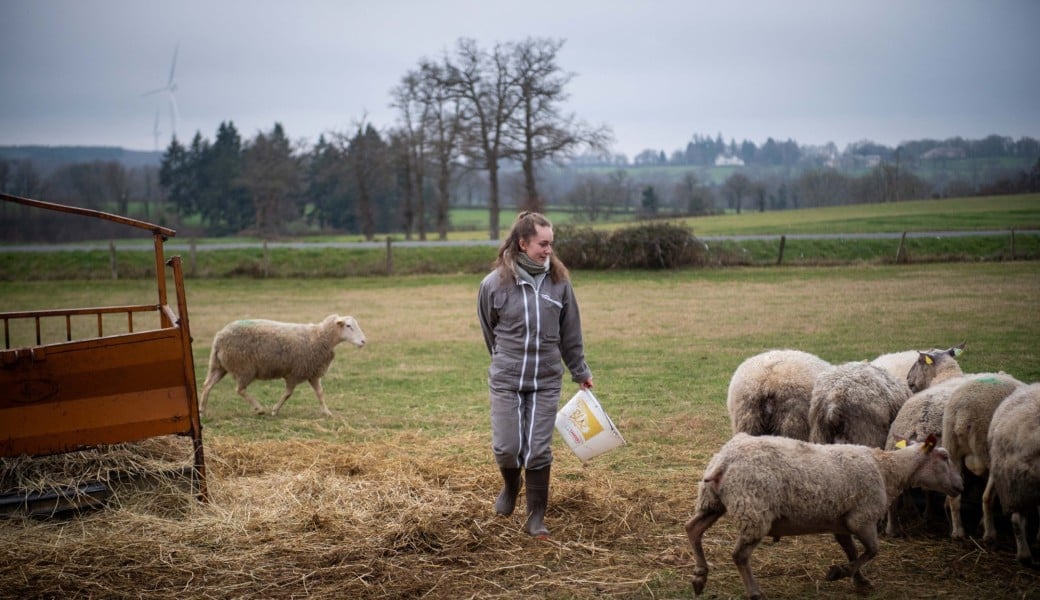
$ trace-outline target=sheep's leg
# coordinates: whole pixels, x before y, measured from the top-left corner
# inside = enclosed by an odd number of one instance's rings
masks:
[[[897,523],[897,506],[902,497],[901,496],[890,503],[887,512],[886,525],[885,532],[887,537],[897,537],[901,535],[900,529]]]
[[[264,414],[266,409],[254,398],[246,392],[247,386],[252,382],[252,378],[244,378],[239,380],[237,386],[237,392],[239,395],[250,403],[253,409],[255,414]]]
[[[947,502],[949,509],[951,521],[951,538],[957,540],[963,540],[965,537],[965,532],[962,520],[961,511],[961,499],[958,495],[957,497],[948,497]]]
[[[296,383],[287,378],[285,381],[286,387],[284,392],[277,403],[273,406],[271,413],[272,416],[276,416],[284,403],[293,394]]]
[[[736,544],[733,554],[733,559],[741,576],[747,596],[752,600],[759,600],[765,597],[753,576],[750,566],[750,556],[763,539],[763,534],[754,535],[746,533],[741,533]]]
[[[845,534],[834,534],[835,539],[844,552],[850,564],[857,560],[858,552],[855,543],[851,535]],[[858,569],[853,574],[853,578],[855,585],[865,587],[870,586],[870,582],[862,574]]]
[[[982,496],[982,506],[983,516],[982,516],[984,531],[983,539],[984,543],[990,544],[995,542],[997,536],[994,513],[994,497],[995,491],[993,488],[993,478],[989,477]]]
[[[708,513],[699,511],[684,525],[693,550],[695,564],[692,583],[696,595],[701,595],[705,586],[708,573],[708,565],[704,553],[702,542],[702,537],[705,531],[712,526],[723,513]]]
[[[871,522],[863,526],[853,529],[855,537],[864,545],[864,552],[856,558],[852,559],[848,564],[832,566],[825,577],[829,581],[851,576],[857,586],[870,586],[869,580],[859,572],[862,566],[877,556],[879,548],[878,544],[876,523]],[[845,544],[839,540],[839,544],[845,549]],[[850,538],[847,543],[853,543]]]
[[[1011,521],[1016,544],[1016,558],[1020,564],[1027,567],[1031,565],[1032,561],[1032,557],[1027,536],[1027,530],[1028,520],[1025,514],[1020,512],[1014,512],[1011,516]]]
[[[333,417],[332,413],[327,406],[324,399],[323,389],[320,378],[314,378],[309,380],[309,382],[319,401],[322,413],[327,417]]]
[[[199,410],[200,416],[204,414],[208,397],[212,387],[222,379],[227,372],[226,370],[218,368],[210,370],[204,383],[201,395],[199,399]]]

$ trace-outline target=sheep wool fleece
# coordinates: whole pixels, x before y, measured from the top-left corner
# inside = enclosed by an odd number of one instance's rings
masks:
[[[564,364],[570,372],[573,381],[581,383],[592,376],[585,360],[579,309],[569,281],[553,282],[550,276],[543,274],[533,277],[519,270],[513,279],[504,280],[496,270],[483,279],[478,292],[478,316],[487,348],[491,356],[488,378],[491,411],[492,447],[497,464],[504,468],[521,467],[534,470],[549,466],[552,461],[551,443],[560,397]]]

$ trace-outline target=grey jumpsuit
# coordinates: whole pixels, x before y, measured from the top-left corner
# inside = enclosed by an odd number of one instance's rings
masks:
[[[478,315],[486,345],[491,357],[488,378],[491,411],[492,447],[497,464],[504,468],[542,469],[552,463],[551,443],[560,399],[564,363],[575,382],[581,383],[592,376],[585,359],[579,309],[569,280],[555,284],[548,275],[533,276],[519,269],[516,277],[504,282],[497,271],[490,273],[481,283],[478,295]]]

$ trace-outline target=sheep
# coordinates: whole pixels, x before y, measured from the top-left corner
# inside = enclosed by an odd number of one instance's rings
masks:
[[[810,353],[789,349],[779,349],[764,352],[746,359],[734,372],[728,389],[727,406],[733,433],[743,432],[753,435],[780,435],[796,439],[809,440],[808,412],[814,382],[818,374],[830,366],[828,362]]]
[[[247,387],[254,380],[284,379],[287,388],[270,413],[274,417],[299,383],[307,380],[315,391],[324,416],[333,416],[325,402],[321,381],[334,357],[334,347],[345,340],[359,347],[364,347],[366,339],[358,323],[353,317],[333,314],[316,324],[287,323],[262,319],[234,321],[228,324],[215,335],[213,342],[208,371],[199,404],[199,413],[203,415],[211,388],[230,372],[237,382],[237,393],[249,402],[256,414],[264,414],[264,407],[245,391]]]
[[[1005,514],[1010,513],[1016,544],[1016,558],[1023,566],[1031,565],[1032,559],[1026,532],[1028,521],[1025,511],[1040,506],[1040,425],[1040,382],[1019,388],[1005,399],[994,411],[988,430],[988,438],[990,458],[990,475],[985,495],[994,495],[999,499]],[[1040,531],[1036,537],[1040,542]]]
[[[886,370],[899,379],[905,381],[913,365],[919,358],[920,351],[916,350],[910,350],[906,351],[883,354],[871,360],[871,364],[877,366]],[[955,353],[954,356],[959,356],[964,350],[966,343],[962,343],[945,351],[951,353]],[[942,352],[942,350],[933,348],[927,352]]]
[[[962,345],[947,350],[919,352],[918,357],[907,375],[907,382],[912,392],[916,393],[951,378],[962,376],[963,373],[955,358],[962,353]]]
[[[961,472],[964,467],[979,477],[987,476],[990,460],[987,436],[991,419],[998,405],[1010,394],[1026,384],[1006,374],[973,376],[957,387],[946,402],[943,420],[942,438],[944,446],[950,454],[953,466]],[[952,539],[963,539],[965,535],[961,512],[962,496],[950,499],[949,504],[952,524],[951,535]],[[990,541],[995,540],[996,534],[992,511],[992,498],[984,493],[982,500],[984,540]]]
[[[946,381],[916,393],[906,400],[891,424],[885,444],[885,450],[895,450],[900,444],[919,442],[933,435],[941,442],[943,416],[946,402],[962,381],[961,379]],[[886,535],[892,537],[899,535],[900,531],[896,524],[896,503],[893,501],[888,512],[886,527]]]
[[[897,378],[882,368],[866,362],[849,362],[831,367],[819,374],[813,387],[809,412],[810,435],[809,441],[816,443],[848,443],[884,448],[891,424],[911,392],[905,380]]]
[[[701,595],[707,581],[708,567],[702,545],[702,536],[723,514],[730,513],[738,532],[733,558],[749,598],[763,598],[762,592],[750,571],[749,557],[765,535],[777,536],[832,533],[848,559],[849,563],[830,567],[826,577],[829,581],[851,576],[856,586],[867,586],[869,582],[859,569],[878,553],[877,525],[890,501],[910,486],[920,486],[953,495],[960,492],[963,484],[958,473],[951,468],[946,450],[936,447],[935,436],[930,436],[922,445],[891,451],[850,444],[816,444],[775,436],[752,436],[740,433],[732,437],[710,461],[699,484],[695,513],[684,525],[695,559],[693,585],[695,595]],[[853,535],[864,545],[864,553],[858,557]]]

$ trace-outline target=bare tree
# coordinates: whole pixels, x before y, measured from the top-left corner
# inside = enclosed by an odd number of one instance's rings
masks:
[[[739,172],[735,172],[728,177],[724,183],[724,188],[727,194],[729,201],[731,207],[735,208],[737,214],[741,213],[743,198],[751,192],[752,187],[752,183],[747,176]]]
[[[420,88],[420,95],[423,105],[428,107],[426,127],[429,131],[432,162],[437,174],[437,199],[435,217],[436,227],[441,240],[446,240],[449,221],[451,180],[455,164],[460,155],[463,117],[463,108],[462,99],[449,83],[447,66],[431,62],[424,62],[421,67],[422,81]]]
[[[510,48],[497,43],[490,52],[481,51],[473,39],[458,39],[454,60],[446,61],[446,80],[452,91],[462,100],[466,126],[465,150],[474,164],[488,173],[489,193],[488,199],[490,240],[498,240],[500,233],[499,161],[510,156],[511,151],[506,138],[506,129],[517,108],[519,100],[509,66]]]
[[[563,39],[529,38],[511,47],[511,61],[510,65],[518,99],[518,108],[507,131],[515,154],[520,157],[525,185],[524,209],[545,212],[545,200],[539,195],[536,185],[535,166],[544,161],[569,155],[586,145],[595,151],[605,151],[612,138],[610,130],[604,126],[594,129],[576,119],[574,114],[561,114],[561,104],[569,97],[564,90],[574,75],[562,71],[555,60],[564,43]]]
[[[687,215],[703,215],[712,213],[711,191],[701,184],[693,172],[686,172],[675,186],[674,192],[675,196],[675,205],[678,210],[684,210]]]
[[[407,149],[407,160],[406,169],[408,176],[405,187],[404,224],[407,239],[411,239],[412,231],[417,219],[418,234],[421,240],[426,240],[425,219],[424,184],[427,146],[427,125],[431,108],[428,99],[428,94],[420,90],[424,85],[422,70],[408,72],[391,92],[393,100],[391,106],[399,109],[402,138]]]

